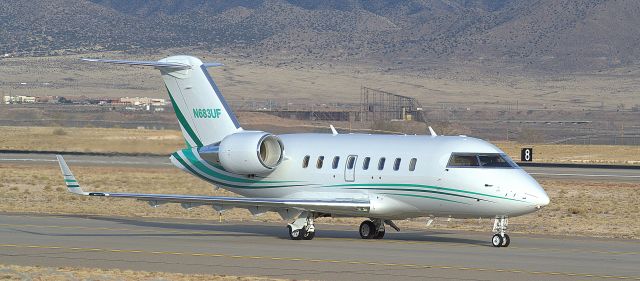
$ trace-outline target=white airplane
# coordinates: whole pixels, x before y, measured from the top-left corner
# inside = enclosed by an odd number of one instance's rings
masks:
[[[369,218],[360,224],[359,233],[363,239],[382,239],[385,233],[385,224],[399,231],[393,220],[420,217],[475,218],[494,218],[492,245],[496,247],[508,247],[511,238],[506,234],[508,218],[533,212],[549,204],[549,198],[541,186],[497,147],[483,140],[465,136],[438,136],[430,127],[431,135],[402,135],[338,134],[332,126],[332,134],[307,133],[276,135],[261,131],[244,131],[208,72],[207,67],[222,66],[218,63],[205,63],[191,56],[173,56],[157,61],[134,61],[91,59],[85,61],[156,67],[160,70],[188,148],[172,153],[170,159],[175,166],[206,181],[242,196],[232,197],[98,192],[84,192],[62,157],[57,157],[69,191],[80,195],[139,199],[156,206],[165,203],[181,203],[185,209],[208,204],[219,212],[235,207],[248,209],[254,216],[269,211],[276,211],[286,220],[293,221],[287,225],[290,238],[309,240],[315,236],[314,219],[321,217],[360,217]]]

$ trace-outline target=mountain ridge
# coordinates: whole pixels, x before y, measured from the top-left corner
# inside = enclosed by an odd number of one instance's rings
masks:
[[[337,1],[286,0],[236,1],[218,0],[211,1],[195,0],[130,1],[120,0],[53,0],[49,1],[8,1],[0,7],[0,53],[53,55],[71,51],[138,50],[184,47],[213,49],[230,48],[253,54],[269,54],[287,53],[302,57],[337,60],[367,59],[418,65],[426,61],[492,61],[550,72],[595,71],[637,64],[640,51],[636,47],[640,41],[640,1],[628,0],[407,0],[353,0]]]

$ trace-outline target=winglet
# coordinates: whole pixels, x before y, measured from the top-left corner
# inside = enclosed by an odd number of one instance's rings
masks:
[[[84,195],[88,195],[88,193],[84,192],[79,185],[79,184],[61,155],[56,155],[58,162],[62,172],[65,183],[69,191],[76,194]]]
[[[428,127],[428,128],[432,137],[433,137],[437,136],[436,132],[433,130],[431,126]]]
[[[334,126],[332,125],[330,125],[330,129],[331,129],[333,135],[338,135],[338,133]]]

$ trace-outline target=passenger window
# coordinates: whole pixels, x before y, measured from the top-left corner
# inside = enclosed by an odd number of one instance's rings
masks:
[[[310,157],[309,155],[308,155],[304,157],[303,160],[302,166],[303,168],[307,168],[309,163]]]
[[[414,171],[416,167],[417,162],[417,158],[413,158],[410,160],[409,171]]]
[[[363,170],[368,170],[370,162],[370,157],[365,157],[363,161]]]
[[[354,156],[349,156],[348,158],[347,165],[347,169],[350,170],[354,168],[356,157]]]
[[[380,159],[378,165],[378,170],[383,170],[384,168],[385,160],[387,160],[383,157],[381,158]]]
[[[394,171],[398,171],[401,163],[401,158],[396,158],[394,164],[394,168],[393,166]]]
[[[453,167],[478,167],[479,165],[478,160],[476,155],[472,154],[452,154],[452,155],[449,161],[448,166]]]
[[[337,169],[337,168],[339,164],[340,157],[339,156],[335,156],[333,160],[332,167],[333,169]]]
[[[321,169],[323,165],[324,156],[319,156],[317,162],[316,166],[317,166],[318,169]]]

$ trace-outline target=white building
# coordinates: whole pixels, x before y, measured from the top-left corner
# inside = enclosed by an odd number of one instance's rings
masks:
[[[166,100],[165,99],[161,99],[144,97],[134,97],[132,98],[126,97],[120,99],[121,104],[122,103],[126,103],[131,104],[137,106],[144,106],[148,105],[157,106],[163,106],[167,104]]]
[[[36,97],[30,96],[4,96],[3,101],[5,104],[24,103],[35,103],[36,101]]]

